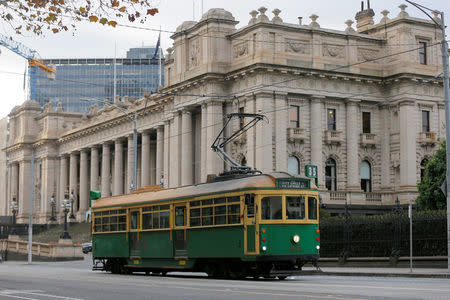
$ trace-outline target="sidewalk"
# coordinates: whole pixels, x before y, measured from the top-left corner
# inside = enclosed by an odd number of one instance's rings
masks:
[[[318,271],[312,267],[304,267],[303,270],[309,275],[324,275],[347,276],[358,276],[381,277],[403,277],[426,278],[445,278],[450,279],[450,273],[447,269],[429,268],[413,268],[412,273],[409,268],[371,268],[363,267],[359,268],[351,267],[323,267]]]

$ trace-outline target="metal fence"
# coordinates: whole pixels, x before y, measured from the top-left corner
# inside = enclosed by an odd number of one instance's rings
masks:
[[[321,257],[339,257],[342,259],[349,257],[392,257],[396,258],[409,255],[410,240],[410,232],[409,227],[410,221],[407,213],[398,207],[392,213],[385,215],[363,217],[359,216],[353,217],[348,213],[341,217],[334,217],[322,220],[320,221],[321,243]],[[422,211],[413,214],[413,256],[447,256],[447,217],[445,211]]]

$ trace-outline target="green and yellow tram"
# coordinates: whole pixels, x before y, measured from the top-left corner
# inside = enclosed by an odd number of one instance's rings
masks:
[[[283,280],[286,276],[300,273],[302,266],[309,261],[315,265],[319,257],[318,193],[310,179],[293,177],[285,173],[244,176],[232,179],[170,189],[150,187],[140,189],[130,194],[101,198],[92,206],[93,259],[104,262],[104,270],[114,273],[148,272],[165,274],[170,271],[193,271],[206,272],[209,276],[239,278],[250,276],[278,277]]]

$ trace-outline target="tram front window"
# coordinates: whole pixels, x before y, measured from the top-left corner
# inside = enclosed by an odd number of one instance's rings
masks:
[[[282,197],[280,196],[269,196],[271,197],[266,197],[262,198],[261,203],[261,215],[262,219],[268,220],[271,219],[282,219]]]
[[[314,197],[308,197],[308,219],[312,219],[316,220],[317,218],[317,199]]]
[[[305,217],[305,197],[303,196],[286,196],[286,215],[287,219],[304,219]]]

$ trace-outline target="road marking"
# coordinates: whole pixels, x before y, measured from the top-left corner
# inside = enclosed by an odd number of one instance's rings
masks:
[[[79,298],[74,298],[63,296],[54,295],[41,293],[45,291],[39,290],[24,291],[18,290],[0,290],[0,296],[3,295],[9,297],[23,299],[38,300],[40,299],[34,298],[30,298],[22,296],[18,296],[17,294],[22,294],[38,296],[42,296],[51,298],[55,298],[69,300],[84,300]]]

